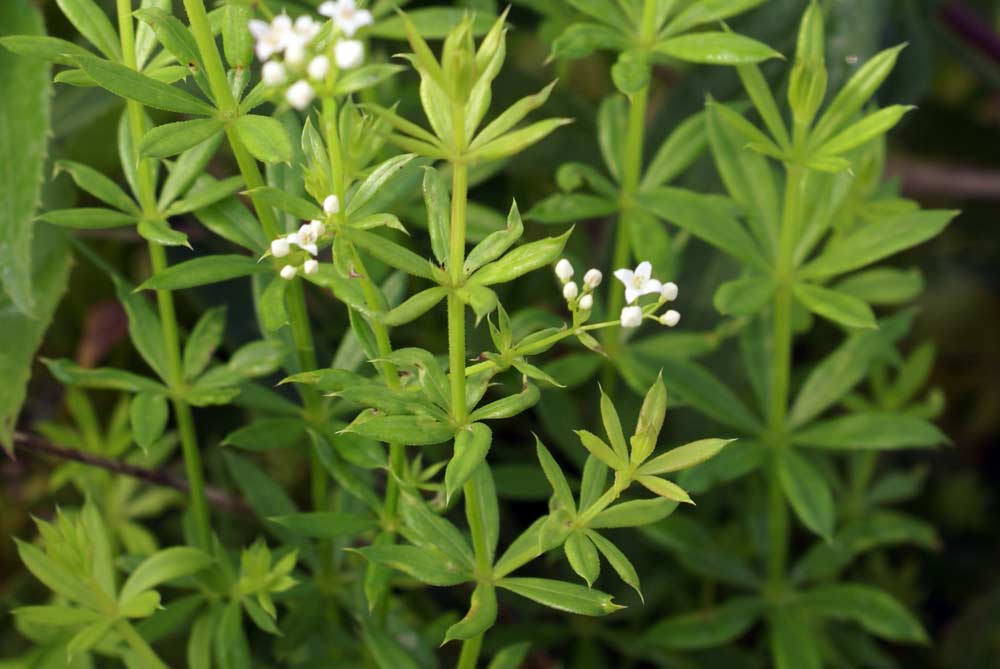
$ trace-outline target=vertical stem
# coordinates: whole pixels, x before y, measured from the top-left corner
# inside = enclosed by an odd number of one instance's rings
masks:
[[[229,123],[239,116],[238,103],[229,85],[224,65],[212,31],[204,0],[182,0],[216,105],[227,124],[225,133],[247,187],[252,189],[267,185],[255,160],[247,150],[235,129]],[[302,371],[316,369],[315,354],[301,280],[296,276],[287,295],[287,304],[298,364]],[[311,458],[311,469],[313,504],[318,509],[326,508],[326,474],[314,453]],[[258,218],[267,237],[271,240],[278,235],[280,228],[273,210],[257,198],[251,198]],[[297,383],[297,389],[310,419],[318,420],[322,400],[313,388]]]
[[[620,212],[615,230],[615,238],[611,269],[618,269],[628,265],[631,257],[629,224],[630,212],[642,173],[646,118],[650,88],[649,83],[630,97],[626,141],[623,158],[620,206]],[[601,339],[609,359],[602,374],[602,385],[606,393],[613,393],[616,376],[613,360],[620,347],[620,331],[608,330]],[[643,11],[639,28],[639,42],[646,45],[655,38],[657,0],[644,0]],[[624,295],[619,286],[609,285],[607,318],[616,318],[624,305]]]
[[[484,635],[480,634],[472,639],[463,642],[459,659],[456,669],[475,669],[478,658],[481,648]]]
[[[798,237],[802,206],[802,193],[806,173],[802,167],[789,165],[786,170],[786,188],[776,267],[777,288],[773,306],[774,317],[772,374],[768,410],[768,425],[771,438],[771,456],[768,468],[768,498],[769,502],[768,523],[769,540],[768,569],[768,582],[773,592],[783,587],[787,558],[789,524],[787,507],[780,482],[779,471],[782,450],[787,447],[787,411],[789,395],[792,347],[792,290],[795,245]]]
[[[468,167],[463,155],[466,151],[465,122],[465,107],[463,102],[455,100],[452,104],[453,147],[457,157],[452,160],[452,182],[448,268],[453,289],[461,286],[464,280],[468,178]],[[466,376],[465,305],[452,289],[447,299],[450,391],[452,419],[455,425],[464,425],[468,418],[466,395]],[[482,506],[481,489],[471,480],[463,486],[464,497],[473,543],[478,575],[487,575],[491,568],[485,529],[481,523],[479,510]],[[463,642],[458,669],[474,669],[481,649],[483,633]]]
[[[322,114],[331,169],[332,187],[343,207],[345,200],[347,182],[337,122],[337,105],[334,99],[328,98],[323,101]],[[398,479],[402,474],[405,463],[405,446],[398,444],[389,444],[389,465],[390,473],[387,481],[383,512],[387,522],[394,524],[397,516],[400,493]],[[382,310],[382,297],[357,250],[351,246],[352,258],[358,274],[366,304],[371,311],[376,312]],[[380,357],[386,358],[393,352],[388,328],[376,318],[371,323]],[[378,365],[387,387],[394,389],[400,387],[397,369],[393,364],[383,360]],[[372,602],[374,611],[385,611],[384,602]],[[339,215],[342,223],[345,215],[342,210]]]
[[[179,429],[186,475],[190,486],[189,500],[195,529],[197,545],[207,548],[210,544],[211,530],[208,510],[204,489],[204,480],[197,436],[189,405],[179,396],[184,384],[177,322],[172,293],[166,290],[157,290],[156,294],[167,360],[167,382],[172,394],[175,416]],[[144,216],[155,220],[161,218],[156,201],[156,185],[151,159],[141,159],[137,159],[137,178],[140,204]],[[135,39],[131,0],[117,0],[117,16],[124,66],[136,69]],[[133,147],[136,151],[145,130],[145,122],[142,104],[132,100],[126,100],[126,110]],[[167,268],[166,252],[162,246],[149,241],[148,246],[153,274],[160,273]]]

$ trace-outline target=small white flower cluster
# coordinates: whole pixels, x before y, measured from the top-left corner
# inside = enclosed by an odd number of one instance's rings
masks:
[[[265,85],[274,88],[281,87],[293,81],[285,91],[285,100],[297,110],[304,110],[316,96],[316,86],[322,84],[331,66],[330,56],[315,52],[313,41],[320,31],[321,24],[308,15],[301,16],[294,21],[286,14],[279,14],[270,23],[256,19],[249,22],[249,29],[256,41],[255,52],[262,63],[262,78]],[[338,69],[351,69],[362,64],[364,57],[364,43],[352,38],[358,29],[373,22],[370,11],[356,8],[355,0],[328,0],[319,7],[319,13],[332,18],[335,26],[347,39],[338,39],[333,46],[333,56]]]
[[[640,326],[644,318],[648,317],[663,325],[670,327],[677,325],[680,319],[680,313],[674,310],[669,310],[659,316],[654,316],[652,312],[664,304],[675,300],[678,295],[678,286],[672,282],[664,283],[652,278],[652,264],[644,260],[633,270],[622,268],[614,272],[615,277],[624,284],[627,306],[622,309],[620,321],[623,328],[634,328]],[[636,303],[641,296],[659,293],[659,300],[652,309],[645,310]]]
[[[271,242],[270,249],[271,255],[276,258],[285,258],[292,252],[293,245],[310,255],[301,266],[303,272],[309,276],[319,271],[319,263],[316,257],[319,251],[317,243],[327,230],[324,222],[319,220],[313,220],[301,226],[298,231],[276,239]],[[340,212],[340,203],[336,195],[330,195],[325,199],[323,207],[326,214],[333,215]],[[295,265],[287,264],[280,271],[280,275],[283,279],[290,280],[296,276],[299,268]]]
[[[569,260],[563,258],[555,265],[555,272],[563,287],[563,295],[572,311],[580,310],[585,317],[593,307],[593,292],[601,283],[603,279],[602,273],[594,268],[588,270],[584,275],[582,292],[577,283],[571,280],[575,271]]]

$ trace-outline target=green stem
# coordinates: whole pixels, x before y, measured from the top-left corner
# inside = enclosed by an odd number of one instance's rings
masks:
[[[150,669],[169,669],[168,665],[165,664],[142,637],[128,621],[124,620],[120,620],[115,624],[115,628],[122,637],[141,660],[141,666]]]
[[[650,89],[649,83],[630,97],[622,171],[620,210],[616,227],[611,270],[627,267],[631,261],[630,242],[630,218],[635,196],[642,174],[646,119]],[[621,349],[620,333],[608,331],[601,340],[609,359],[602,372],[602,386],[607,394],[612,394],[616,380],[616,373],[613,361],[616,355]],[[639,44],[649,44],[655,36],[657,0],[644,0],[643,11],[639,28]],[[611,318],[619,314],[624,305],[624,294],[620,287],[609,282],[607,316]]]
[[[332,189],[344,207],[347,183],[337,121],[337,102],[332,98],[325,98],[322,111],[329,157],[332,173]],[[392,528],[397,522],[400,493],[398,479],[402,476],[405,465],[405,447],[400,444],[389,444],[389,465],[390,471],[387,481],[383,512],[385,522]],[[395,389],[400,387],[397,367],[385,359],[392,353],[391,339],[387,327],[377,319],[372,319],[370,323],[376,340],[376,347],[381,358],[379,368],[387,387]],[[384,308],[384,299],[366,267],[362,257],[352,245],[351,252],[366,304],[371,311],[378,312]],[[371,604],[376,612],[385,612],[384,602],[375,602]],[[332,91],[335,74],[331,72],[329,84]],[[345,216],[342,209],[339,222],[343,224]]]
[[[183,0],[189,22],[216,105],[227,124],[225,132],[246,186],[250,190],[267,185],[256,162],[231,124],[239,115],[238,103],[229,85],[224,65],[212,31],[204,0]],[[301,279],[296,276],[287,295],[287,305],[298,364],[302,371],[314,370],[317,365]],[[311,458],[311,484],[314,507],[321,510],[327,507],[327,493],[326,474],[314,453]],[[258,218],[268,239],[274,239],[279,233],[280,227],[273,210],[257,198],[251,198]],[[322,399],[311,386],[295,384],[310,420],[321,420]]]
[[[786,176],[786,189],[776,268],[777,289],[773,305],[774,318],[772,372],[768,411],[768,425],[770,436],[771,456],[768,468],[768,531],[769,535],[768,580],[771,589],[776,592],[783,587],[787,560],[789,525],[788,510],[780,483],[779,470],[782,450],[787,448],[787,410],[789,398],[792,346],[792,325],[794,253],[802,211],[802,191],[806,174],[802,167],[788,166]]]
[[[475,669],[480,652],[483,640],[483,635],[481,634],[473,638],[463,642],[459,659],[456,669]]]
[[[175,416],[180,434],[185,471],[190,487],[189,497],[197,545],[207,548],[210,544],[211,530],[199,447],[190,407],[181,395],[184,384],[177,320],[172,293],[166,290],[157,290],[156,295],[167,361],[167,382],[171,391]],[[137,159],[137,178],[140,204],[145,218],[161,219],[156,202],[156,182],[151,159]],[[131,0],[117,0],[118,22],[124,65],[136,70],[135,40]],[[126,109],[133,148],[137,147],[145,131],[145,119],[142,105],[134,100],[126,100]],[[157,274],[167,269],[166,251],[162,246],[148,241],[152,273]]]
[[[464,280],[468,183],[468,166],[463,155],[466,150],[464,102],[452,102],[453,147],[457,157],[452,162],[452,189],[448,267],[452,289],[447,298],[449,369],[452,420],[456,426],[464,425],[468,418],[466,395],[466,360],[465,305],[453,290],[461,286]],[[483,503],[480,487],[470,480],[463,488],[478,573],[481,577],[490,573],[492,566],[489,554],[486,530],[481,521],[479,512]],[[483,639],[483,633],[463,642],[459,665],[459,669],[475,669]]]

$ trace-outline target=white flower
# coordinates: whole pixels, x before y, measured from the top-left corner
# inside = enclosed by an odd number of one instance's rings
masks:
[[[310,221],[309,225],[313,233],[317,238],[321,237],[325,233],[326,227],[322,221],[314,219]]]
[[[364,57],[364,51],[363,42],[356,40],[341,40],[335,44],[334,49],[335,59],[338,67],[345,70],[354,68],[362,64]]]
[[[370,11],[357,8],[355,0],[329,0],[319,6],[318,12],[322,15],[332,18],[336,26],[348,37],[352,37],[358,29],[373,23],[373,18]]]
[[[316,243],[319,236],[315,228],[310,224],[303,224],[297,233],[294,233],[295,240],[294,241],[298,246],[313,256],[318,255],[318,248]]]
[[[601,283],[603,279],[603,274],[595,268],[588,270],[584,276],[584,284],[586,288],[592,290],[598,287]]]
[[[577,284],[571,281],[564,285],[563,292],[564,298],[568,301],[572,301],[576,299],[579,294],[579,290]]]
[[[328,57],[324,55],[319,55],[312,59],[309,64],[307,70],[310,77],[315,80],[323,80],[326,76],[329,70],[330,62]]]
[[[312,86],[306,80],[299,80],[292,85],[286,92],[286,99],[291,106],[299,110],[304,110],[312,101],[315,97],[315,92]]]
[[[340,213],[340,202],[337,195],[330,195],[323,201],[323,211],[329,215]]]
[[[303,268],[304,273],[309,275],[316,274],[319,268],[319,264],[317,260],[313,259],[309,259],[304,263]]]
[[[560,281],[564,283],[570,280],[574,274],[574,269],[571,263],[565,257],[564,259],[559,260],[555,267],[555,272]]]
[[[674,327],[679,323],[681,316],[679,312],[675,310],[668,310],[657,319],[663,325],[670,327]]]
[[[643,295],[661,292],[661,283],[657,280],[651,278],[652,266],[650,262],[642,261],[635,270],[623,269],[616,270],[614,274],[625,286],[626,303],[631,304]]]
[[[593,305],[593,295],[587,294],[580,299],[579,304],[579,308],[584,311],[588,311],[592,309]]]
[[[294,38],[285,49],[285,62],[297,68],[300,67],[306,58],[306,44]]]
[[[296,37],[304,43],[311,41],[319,32],[321,28],[321,24],[308,15],[302,15],[296,19],[294,26],[294,33]]]
[[[296,267],[289,265],[285,265],[280,271],[280,277],[286,280],[290,280],[294,278],[297,272]]]
[[[280,63],[276,61],[267,61],[262,68],[262,79],[265,85],[273,87],[282,85],[287,80],[287,74],[284,66]]]
[[[278,238],[271,242],[270,248],[272,256],[279,258],[287,256],[290,251],[290,246],[288,240],[285,238]]]
[[[628,306],[622,309],[620,318],[621,326],[624,328],[633,328],[641,326],[643,315],[642,309],[638,306]]]
[[[668,282],[662,285],[661,292],[661,299],[665,302],[669,302],[674,300],[677,298],[679,290],[677,285],[672,282]]]
[[[281,53],[287,46],[294,33],[291,19],[285,14],[280,14],[270,23],[256,19],[249,22],[249,31],[256,40],[255,49],[257,56],[262,62],[270,59],[272,55]]]

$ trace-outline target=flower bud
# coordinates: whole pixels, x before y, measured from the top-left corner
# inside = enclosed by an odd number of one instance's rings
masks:
[[[287,256],[290,252],[290,248],[288,240],[284,238],[280,238],[272,241],[270,247],[272,256],[279,258]]]
[[[275,61],[267,61],[262,68],[262,79],[265,85],[272,87],[279,86],[286,82],[287,76],[284,66],[280,63]]]
[[[319,264],[317,260],[313,259],[309,259],[304,263],[303,267],[304,273],[309,275],[316,274],[319,268]]]
[[[564,298],[568,301],[572,301],[576,299],[579,294],[579,290],[577,284],[571,281],[564,285],[563,292]]]
[[[603,275],[601,271],[597,270],[595,267],[586,272],[584,279],[584,284],[586,288],[592,290],[598,287],[601,283],[603,279]]]
[[[340,205],[339,198],[335,195],[330,195],[323,201],[323,208],[324,212],[330,215],[336,214],[340,212]]]
[[[305,80],[300,80],[290,86],[286,93],[286,100],[291,106],[300,111],[305,109],[312,101],[315,97],[315,92],[311,85]]]
[[[286,280],[290,280],[294,278],[296,274],[296,267],[289,265],[285,265],[280,271],[280,277]]]
[[[674,327],[680,322],[681,314],[675,310],[668,310],[657,319],[663,325],[669,327]]]
[[[306,44],[299,40],[292,40],[287,46],[284,53],[285,61],[288,64],[297,67],[301,66],[304,62],[306,58]]]
[[[313,235],[316,239],[320,238],[325,233],[326,229],[325,225],[322,221],[318,220],[311,220],[309,224],[310,229]]]
[[[329,70],[330,62],[328,57],[324,55],[319,55],[312,59],[309,64],[307,70],[310,77],[315,80],[323,80],[326,76]]]
[[[635,328],[641,325],[643,318],[642,309],[638,306],[628,306],[622,309],[620,319],[621,326],[624,328]]]
[[[571,264],[567,259],[563,258],[556,264],[555,273],[561,282],[565,283],[571,279],[574,274],[574,269]]]
[[[334,48],[335,59],[338,67],[345,70],[354,68],[362,64],[364,57],[364,51],[363,42],[356,40],[342,40],[337,42]]]
[[[663,301],[668,302],[675,300],[677,298],[679,289],[675,283],[671,282],[667,282],[662,287],[660,293]]]
[[[589,294],[582,296],[579,302],[579,308],[584,311],[588,311],[592,309],[593,305],[593,296]]]

